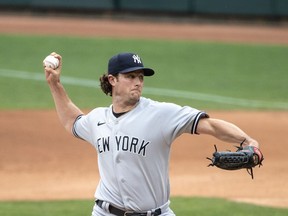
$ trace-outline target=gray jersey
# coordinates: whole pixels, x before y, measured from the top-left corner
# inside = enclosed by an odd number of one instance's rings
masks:
[[[104,108],[96,108],[88,114],[79,117],[74,123],[73,132],[76,137],[86,140],[96,148],[98,155],[98,162],[100,177],[100,181],[95,193],[95,197],[126,209],[132,209],[135,211],[143,211],[152,209],[160,206],[168,202],[170,193],[169,176],[169,161],[171,144],[178,136],[184,133],[195,134],[198,122],[200,118],[207,115],[203,112],[187,106],[182,107],[171,103],[164,103],[155,101],[141,97],[136,107],[132,110],[117,118],[113,115],[112,106]]]

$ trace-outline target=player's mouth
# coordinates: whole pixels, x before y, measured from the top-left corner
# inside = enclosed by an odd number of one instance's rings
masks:
[[[134,91],[141,93],[141,89],[140,89],[136,88],[138,89],[134,89],[130,90],[133,92]]]
[[[139,98],[141,96],[142,92],[140,89],[133,89],[132,91],[131,89],[131,94],[134,98],[135,97]]]

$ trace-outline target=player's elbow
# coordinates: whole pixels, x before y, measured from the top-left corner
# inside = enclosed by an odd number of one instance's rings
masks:
[[[73,125],[69,124],[68,124],[64,126],[65,130],[70,134],[73,135]]]
[[[71,119],[73,118],[69,119],[61,119],[60,117],[60,121],[65,130],[69,133],[73,135],[73,128],[75,120],[75,118]]]

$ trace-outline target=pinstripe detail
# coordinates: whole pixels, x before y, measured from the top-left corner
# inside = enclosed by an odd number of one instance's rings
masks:
[[[208,114],[207,114],[204,112],[199,112],[196,116],[192,126],[191,133],[192,134],[198,134],[197,132],[197,128],[199,121],[201,118],[205,118],[209,117]]]
[[[83,140],[84,139],[80,137],[77,133],[75,128],[75,124],[79,119],[83,117],[83,114],[81,114],[77,116],[73,124],[72,131],[72,132],[75,137]]]

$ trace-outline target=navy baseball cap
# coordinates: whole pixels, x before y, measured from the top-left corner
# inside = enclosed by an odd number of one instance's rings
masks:
[[[116,55],[112,57],[111,57],[108,63],[108,74],[114,75],[120,73],[128,73],[140,69],[144,71],[144,76],[151,76],[154,74],[154,70],[149,68],[144,67],[143,63],[141,59],[137,54],[133,53],[120,53]]]

